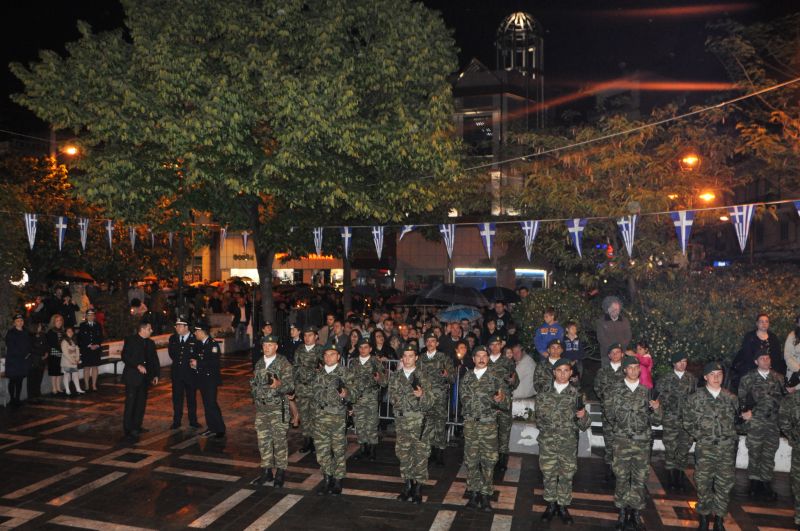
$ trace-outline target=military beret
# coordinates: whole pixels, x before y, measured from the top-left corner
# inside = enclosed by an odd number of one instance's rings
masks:
[[[688,355],[684,354],[680,352],[675,352],[677,353],[673,353],[670,357],[670,363],[675,364],[679,362],[684,359],[688,359]]]
[[[629,366],[634,365],[639,365],[640,363],[638,359],[634,356],[625,355],[621,363],[622,368],[624,369]]]
[[[18,313],[14,315],[13,320],[22,319],[24,320],[24,316],[20,313]]]
[[[419,348],[416,342],[414,341],[409,341],[404,344],[402,348],[402,352],[412,351],[416,353],[418,353]]]
[[[548,348],[553,345],[558,345],[562,347],[563,350],[563,342],[559,339],[557,339],[557,338],[550,341],[549,341],[547,346]]]
[[[504,341],[504,340],[500,335],[496,334],[493,334],[489,339],[487,343],[489,344],[496,343],[500,343]]]
[[[472,356],[474,356],[479,352],[484,352],[488,354],[488,351],[486,346],[482,345],[478,345],[473,348],[472,352]]]
[[[609,354],[615,349],[619,349],[624,351],[624,350],[621,344],[617,343],[612,343],[607,350],[607,354]]]
[[[268,343],[272,343],[279,344],[279,339],[277,335],[271,334],[266,335],[262,336],[261,341],[262,344]]]
[[[359,347],[363,345],[367,345],[371,346],[371,345],[368,339],[364,338],[360,338],[362,339],[359,339],[356,346]]]
[[[425,340],[430,339],[437,339],[438,341],[438,336],[432,331],[430,331],[425,333],[424,338]]]
[[[717,371],[723,371],[724,369],[721,363],[717,361],[713,361],[708,363],[704,366],[703,373],[704,376],[712,372]]]
[[[566,358],[560,358],[552,365],[552,369],[554,370],[561,366],[567,365],[568,366],[572,367],[572,364],[570,359]]]
[[[334,346],[331,345],[329,346],[324,347],[323,352],[326,353],[330,352],[332,351],[338,353],[336,354],[340,354],[340,351]]]
[[[313,333],[317,334],[318,332],[317,328],[315,326],[311,325],[307,326],[303,329],[304,334],[305,333]]]
[[[188,325],[189,324],[188,319],[185,315],[180,315],[176,318],[175,325]],[[89,313],[87,310],[87,314]]]

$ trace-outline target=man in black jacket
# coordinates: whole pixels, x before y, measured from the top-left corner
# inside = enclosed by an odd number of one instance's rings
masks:
[[[121,357],[124,364],[122,379],[126,387],[126,392],[123,424],[126,437],[131,442],[137,442],[142,431],[142,427],[149,385],[157,385],[160,373],[160,365],[156,350],[155,344],[150,338],[152,328],[149,322],[143,322],[138,325],[137,333],[125,339]]]
[[[195,337],[189,332],[188,318],[182,315],[177,318],[175,325],[175,333],[170,336],[168,346],[168,353],[172,361],[171,375],[172,385],[173,419],[171,429],[179,428],[182,420],[184,397],[186,398],[188,418],[190,426],[194,428],[200,428],[197,418],[197,371],[191,367],[191,360],[194,355],[195,345]]]
[[[197,370],[198,376],[198,384],[203,402],[208,429],[199,436],[203,437],[210,437],[221,438],[225,436],[226,429],[217,400],[217,393],[218,387],[221,383],[220,348],[218,343],[210,337],[208,324],[200,323],[195,326],[196,347],[194,356],[190,363],[192,368]]]

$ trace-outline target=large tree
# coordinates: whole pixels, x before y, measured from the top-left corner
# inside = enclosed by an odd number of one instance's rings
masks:
[[[435,185],[453,176],[457,167],[452,136],[450,87],[445,76],[456,67],[453,41],[439,16],[411,0],[217,0],[124,0],[125,29],[97,34],[80,23],[81,40],[67,45],[67,57],[42,51],[41,60],[27,67],[12,65],[13,72],[24,82],[25,92],[14,99],[57,127],[76,130],[86,155],[79,160],[78,190],[123,220],[174,229],[185,227],[201,212],[220,224],[253,232],[266,316],[272,314],[271,270],[275,252],[308,249],[311,226],[334,223],[329,215],[347,205],[349,215],[378,221],[399,221],[409,212],[434,210],[440,198]]]

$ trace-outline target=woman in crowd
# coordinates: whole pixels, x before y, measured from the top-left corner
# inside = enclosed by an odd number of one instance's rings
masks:
[[[21,405],[21,394],[23,382],[29,373],[32,351],[32,344],[30,335],[25,326],[23,314],[16,314],[13,320],[13,327],[6,332],[5,342],[7,347],[5,374],[9,381],[10,404],[15,407]]]
[[[62,354],[61,347],[62,341],[65,336],[64,319],[60,314],[55,314],[50,317],[50,322],[47,334],[47,343],[49,347],[49,352],[47,358],[48,373],[50,377],[52,394],[62,394],[63,390],[61,385],[62,381],[61,358]]]
[[[397,355],[395,349],[387,343],[385,332],[381,329],[375,329],[371,336],[372,341],[373,353],[376,357],[382,361],[397,359]]]
[[[347,343],[342,352],[342,363],[346,366],[349,362],[351,360],[359,356],[357,345],[361,338],[361,334],[358,328],[353,328],[349,334]]]
[[[70,380],[72,381],[78,394],[85,394],[80,386],[79,371],[78,367],[80,362],[80,349],[78,345],[74,328],[67,327],[61,343],[61,367],[63,374],[63,378],[64,390],[67,396],[71,396],[70,385]]]
[[[800,313],[795,318],[795,327],[793,331],[789,333],[784,345],[784,358],[787,367],[786,374],[786,380],[789,387],[796,387],[800,386]]]
[[[639,360],[640,368],[640,373],[639,378],[641,383],[649,389],[653,389],[652,371],[653,365],[653,361],[648,343],[643,340],[639,340],[636,345],[635,357]]]

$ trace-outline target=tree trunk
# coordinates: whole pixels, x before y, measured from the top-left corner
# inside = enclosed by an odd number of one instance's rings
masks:
[[[636,281],[631,273],[629,274],[627,280],[627,285],[628,297],[631,305],[635,304],[637,300],[638,296],[638,289]]]
[[[185,252],[184,245],[185,241],[182,233],[178,233],[178,251],[177,249],[178,267],[177,306],[179,315],[186,315],[186,308],[184,294],[184,284],[185,262]]]
[[[345,257],[343,260],[343,305],[344,317],[352,310],[352,283],[351,274],[352,274],[350,258]]]
[[[262,305],[261,309],[262,315],[262,323],[268,320],[274,322],[275,318],[274,304],[272,288],[273,264],[275,253],[274,249],[261,248],[266,246],[256,243],[259,238],[254,238],[254,243],[256,250],[256,260],[262,298]]]

